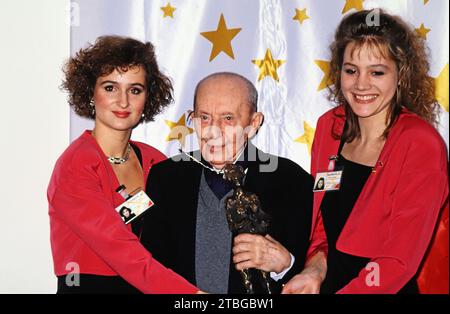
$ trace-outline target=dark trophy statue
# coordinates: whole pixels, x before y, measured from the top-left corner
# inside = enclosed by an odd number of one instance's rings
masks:
[[[233,195],[229,196],[225,201],[226,215],[229,227],[234,236],[238,234],[247,233],[263,235],[267,234],[269,223],[269,217],[261,208],[260,202],[257,195],[243,190],[242,185],[242,181],[245,174],[244,170],[241,166],[234,164],[227,164],[224,168],[224,178],[232,183],[234,191]],[[241,273],[247,294],[264,293],[272,294],[275,290],[275,281],[271,278],[269,273],[261,270],[251,269],[244,269]]]

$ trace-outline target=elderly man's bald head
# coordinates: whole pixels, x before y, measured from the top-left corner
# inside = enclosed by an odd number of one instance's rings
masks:
[[[209,76],[202,80],[197,86],[195,93],[193,118],[195,131],[199,140],[202,157],[214,167],[217,169],[222,169],[226,163],[233,162],[248,140],[255,135],[262,123],[263,119],[262,113],[256,111],[257,93],[255,88],[252,83],[245,78],[237,74],[225,72],[227,73],[216,73]]]
[[[247,105],[249,105],[250,112],[257,112],[258,93],[253,83],[243,76],[236,73],[230,72],[218,72],[210,75],[204,78],[197,84],[194,95],[194,102],[193,106],[195,111],[196,106],[198,91],[205,85],[217,81],[220,85],[220,81],[224,81],[230,80],[235,82],[245,88],[247,96]]]

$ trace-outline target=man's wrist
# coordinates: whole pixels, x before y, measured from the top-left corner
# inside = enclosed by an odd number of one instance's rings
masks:
[[[295,262],[295,257],[290,253],[289,252],[290,261],[288,267],[285,267],[282,271],[278,273],[274,272],[270,272],[270,277],[276,281],[277,281],[283,278],[286,274],[293,266]]]

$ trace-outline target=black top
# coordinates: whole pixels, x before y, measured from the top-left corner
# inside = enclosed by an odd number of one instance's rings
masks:
[[[195,285],[196,281],[195,262],[196,230],[198,199],[201,176],[205,168],[182,155],[170,158],[153,166],[147,182],[147,193],[155,204],[152,208],[144,214],[144,223],[141,241],[146,248],[152,253],[154,258]],[[308,246],[312,220],[313,180],[312,176],[295,163],[287,159],[267,154],[259,150],[249,143],[243,155],[248,163],[248,169],[243,186],[244,190],[257,194],[259,198],[262,208],[271,218],[269,229],[269,234],[283,245],[295,258],[294,265],[278,283],[283,284],[303,269]],[[245,293],[245,288],[242,282],[242,276],[236,269],[230,257],[228,291],[234,294]],[[192,156],[200,156],[200,151],[192,152]]]
[[[75,274],[71,274],[58,276],[57,290],[57,294],[140,294],[141,292],[136,288],[119,276],[107,276],[91,274],[83,274],[81,273],[77,279]],[[137,218],[130,223],[132,227],[132,231],[139,237],[141,232],[142,224],[142,219]],[[142,156],[138,147],[134,144],[130,143],[140,163],[142,168]]]
[[[323,221],[328,243],[327,270],[326,277],[322,284],[320,293],[325,294],[330,294],[335,293],[344,287],[352,280],[357,277],[360,271],[370,262],[370,258],[361,257],[347,254],[336,250],[336,243],[347,220],[364,186],[372,171],[372,167],[356,163],[346,159],[340,154],[340,147],[338,158],[335,164],[335,170],[343,170],[340,191],[326,191],[321,206],[321,210]],[[418,293],[418,287],[414,278],[398,293]]]

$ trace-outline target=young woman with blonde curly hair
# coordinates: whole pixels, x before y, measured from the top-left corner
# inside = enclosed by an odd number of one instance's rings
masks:
[[[318,122],[313,145],[311,170],[313,175],[329,170],[342,170],[340,189],[336,191],[317,191],[314,196],[313,225],[312,238],[305,269],[285,286],[283,293],[417,293],[416,275],[430,242],[440,209],[448,200],[448,179],[446,146],[435,127],[438,106],[434,94],[434,80],[428,75],[429,65],[424,41],[402,20],[381,10],[354,12],[343,19],[337,29],[331,48],[331,98],[337,102],[338,106],[324,114]]]

